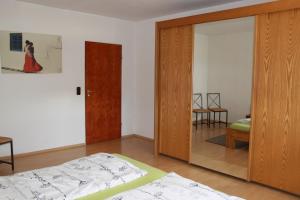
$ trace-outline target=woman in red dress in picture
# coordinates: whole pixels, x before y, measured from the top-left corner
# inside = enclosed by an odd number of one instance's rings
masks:
[[[25,61],[23,71],[26,73],[36,73],[42,71],[42,66],[36,62],[34,55],[34,50],[33,43],[27,40],[26,39],[25,46]]]

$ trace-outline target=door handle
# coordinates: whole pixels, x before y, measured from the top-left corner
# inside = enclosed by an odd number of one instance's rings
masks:
[[[95,93],[95,91],[91,90],[87,90],[87,95],[88,97],[91,96],[92,93]]]

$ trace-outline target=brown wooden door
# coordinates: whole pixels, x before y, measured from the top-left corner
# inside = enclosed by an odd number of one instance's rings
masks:
[[[112,139],[120,138],[121,134],[121,57],[122,45],[107,44],[92,42],[85,42],[85,77],[86,97],[85,95],[86,103],[86,143],[89,144]]]
[[[157,80],[158,78],[158,125],[159,145],[158,149],[160,153],[184,160],[189,160],[191,125],[192,80],[192,65],[193,43],[193,26],[183,26],[174,28],[162,29],[160,33],[159,64]]]
[[[260,15],[257,18],[256,26],[257,30],[256,47],[256,63],[254,69],[254,97],[253,108],[252,147],[251,180],[294,193],[300,194],[300,80],[300,9],[282,12]]]

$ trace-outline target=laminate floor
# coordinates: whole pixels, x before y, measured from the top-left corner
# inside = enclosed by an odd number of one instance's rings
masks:
[[[221,124],[219,128],[219,125],[209,128],[205,125],[198,125],[197,131],[194,125],[193,129],[192,140],[191,163],[210,169],[214,170],[237,177],[247,180],[248,166],[248,155],[249,150],[247,146],[241,148],[231,149],[224,146],[212,143],[206,140],[217,136],[226,135],[226,129],[225,125]]]

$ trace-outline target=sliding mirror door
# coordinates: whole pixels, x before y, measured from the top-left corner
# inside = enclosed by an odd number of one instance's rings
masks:
[[[191,163],[241,178],[247,179],[251,114],[250,115],[251,105],[252,82],[254,31],[254,17],[241,18],[201,24],[195,25],[194,32],[194,54],[193,77],[193,116],[191,158]]]

